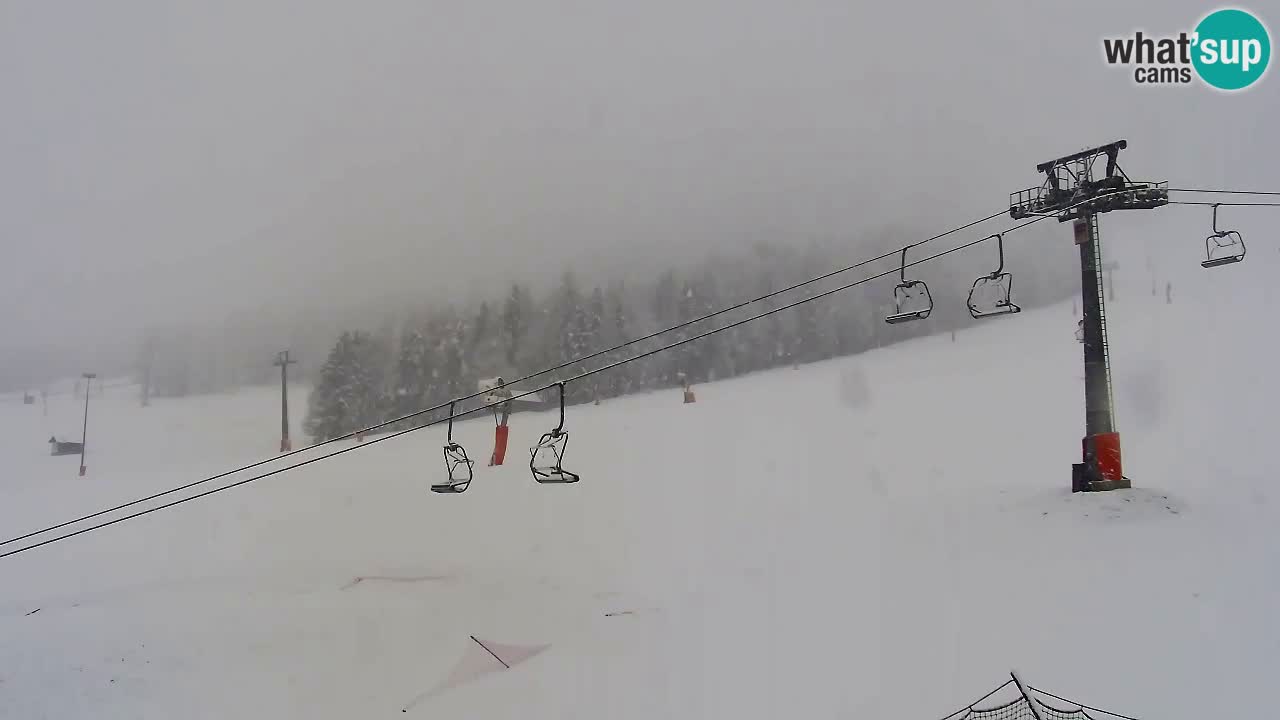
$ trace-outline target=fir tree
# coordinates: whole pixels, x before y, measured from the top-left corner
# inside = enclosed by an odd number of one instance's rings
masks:
[[[568,362],[582,355],[582,335],[585,330],[585,314],[575,276],[569,271],[563,275],[557,303],[559,354],[561,362]]]
[[[605,300],[608,316],[607,321],[602,322],[600,330],[600,345],[610,347],[617,346],[631,339],[628,335],[628,319],[623,288],[619,285],[610,287]],[[611,397],[622,395],[630,391],[632,382],[632,364],[616,366],[607,372],[603,385],[605,394]],[[615,362],[634,353],[635,347],[628,347],[614,352],[604,360],[610,363]]]
[[[429,405],[430,375],[432,360],[432,351],[426,338],[419,330],[406,330],[402,335],[396,373],[393,407],[395,416],[400,417],[416,412]],[[409,422],[411,426],[421,425],[426,420],[420,416]]]
[[[528,317],[530,300],[527,294],[517,285],[513,285],[504,303],[501,321],[502,325],[502,341],[507,363],[511,368],[518,368],[518,356],[528,329]]]
[[[594,350],[593,325],[574,276],[571,272],[565,272],[555,305],[555,321],[558,343],[558,364],[570,364],[561,372],[561,377],[568,377],[586,370],[585,364],[575,361]],[[566,401],[577,402],[592,398],[591,386],[581,383],[573,383],[566,388]]]
[[[606,311],[603,291],[597,286],[593,290],[582,312],[582,322],[580,342],[581,350],[580,356],[599,352],[604,346],[602,335],[604,327]],[[600,396],[603,385],[602,379],[594,375],[591,379],[591,396],[597,400]],[[599,368],[607,359],[595,358],[590,362],[590,367]]]
[[[585,344],[592,353],[599,349],[600,334],[603,326],[606,313],[604,295],[600,287],[595,287],[587,305],[584,322],[584,327],[587,338]]]
[[[791,339],[791,347],[790,356],[793,363],[814,361],[821,358],[820,337],[821,332],[820,325],[821,320],[819,301],[811,300],[797,306],[793,311],[796,316],[796,322],[795,331]],[[804,297],[812,297],[812,293],[808,292]]]
[[[469,349],[473,355],[477,352],[484,341],[487,338],[490,327],[490,317],[491,313],[488,303],[482,301],[480,308],[475,320],[472,325],[469,342]]]
[[[439,360],[435,377],[443,394],[443,399],[452,399],[469,393],[474,387],[468,388],[469,372],[465,354],[467,328],[465,322],[457,319],[455,311],[449,310],[449,317],[443,324],[436,350]]]
[[[654,287],[652,307],[654,317],[659,329],[665,329],[679,323],[679,304],[681,295],[674,271],[668,270],[661,275]],[[679,352],[673,353],[662,353],[654,358],[653,368],[656,372],[655,382],[660,386],[672,386],[677,380],[678,375],[682,370],[680,366],[682,358]],[[661,336],[656,342],[660,345],[677,341],[685,337],[683,330],[675,333]]]
[[[317,441],[328,440],[381,421],[385,407],[383,377],[386,358],[385,348],[376,343],[369,334],[358,332],[343,332],[321,370],[319,381],[310,396],[303,429]]]

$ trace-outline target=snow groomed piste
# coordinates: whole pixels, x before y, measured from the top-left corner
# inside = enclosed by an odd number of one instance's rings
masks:
[[[590,479],[566,494],[540,491],[520,464],[488,470],[489,481],[443,503],[423,501],[438,470],[425,466],[421,436],[381,443],[223,496],[5,561],[10,574],[0,612],[7,717],[52,710],[105,717],[164,713],[197,696],[206,716],[308,713],[321,718],[396,708],[448,673],[462,638],[491,636],[521,647],[551,645],[515,672],[482,678],[431,699],[433,713],[546,718],[587,711],[622,717],[740,715],[897,710],[927,718],[981,687],[1011,659],[1104,707],[1139,709],[1143,718],[1257,711],[1245,689],[1266,679],[1269,618],[1280,584],[1257,571],[1276,550],[1270,462],[1265,435],[1276,397],[1246,380],[1269,373],[1275,340],[1256,330],[1275,309],[1272,256],[1256,254],[1224,275],[1165,269],[1181,288],[1176,305],[1125,283],[1109,320],[1125,340],[1114,344],[1117,416],[1126,421],[1127,469],[1141,489],[1072,498],[1047,468],[1073,452],[1061,442],[1078,417],[1078,351],[1066,306],[1031,311],[959,333],[954,344],[936,336],[841,360],[705,385],[692,405],[663,392],[574,408],[576,469]],[[32,443],[79,421],[78,402],[53,398],[47,421],[20,404],[4,405],[2,448],[13,472],[0,520],[9,529],[92,510],[269,452],[259,427],[270,393],[158,402],[145,412],[106,392],[92,478],[75,480]],[[522,415],[513,442],[532,448],[557,417]],[[458,442],[484,444],[489,432],[485,419],[456,423]],[[858,375],[871,391],[854,403],[831,389]],[[352,577],[440,577],[429,582],[350,584]],[[1232,372],[1205,384],[1203,368],[1220,366],[1228,348]],[[1100,652],[1112,667],[1160,666],[1143,673],[1096,669]],[[224,698],[209,687],[230,682],[245,691]],[[622,615],[618,606],[657,607],[662,612]],[[1216,448],[1211,455],[1180,451],[1192,441]]]

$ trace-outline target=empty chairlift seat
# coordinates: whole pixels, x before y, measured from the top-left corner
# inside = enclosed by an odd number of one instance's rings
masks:
[[[933,301],[927,285],[923,280],[907,280],[905,276],[906,258],[907,250],[914,246],[908,245],[901,250],[900,283],[894,288],[894,313],[886,317],[885,321],[890,324],[895,324],[928,318],[933,308]]]
[[[1239,262],[1245,258],[1246,248],[1241,233],[1235,230],[1218,230],[1216,222],[1218,206],[1216,202],[1213,206],[1213,233],[1206,238],[1206,259],[1201,263],[1203,268],[1211,268]]]
[[[434,492],[444,494],[455,494],[465,492],[473,478],[473,469],[474,461],[469,458],[464,448],[452,440],[452,431],[455,403],[451,403],[449,407],[448,433],[446,443],[443,448],[443,453],[446,470],[445,478],[432,484],[430,489]]]
[[[564,428],[565,385],[562,381],[558,383],[560,414],[559,423],[555,429],[543,435],[537,444],[531,450],[530,469],[537,483],[548,484],[574,483],[580,481],[580,475],[564,469],[562,465],[567,447],[568,435]]]
[[[564,431],[553,431],[543,435],[539,442],[531,451],[530,467],[536,481],[540,483],[568,483],[577,482],[580,478],[577,474],[564,470],[562,466],[562,461],[568,438],[568,433]]]
[[[469,458],[465,450],[461,445],[453,443],[444,446],[444,457],[446,469],[446,480],[432,484],[431,491],[439,493],[460,493],[466,490],[473,478],[473,469],[474,461]]]
[[[967,306],[972,317],[981,318],[1020,312],[1021,308],[1011,301],[1012,279],[1010,274],[1003,271],[1004,264],[1002,234],[990,236],[998,241],[998,267],[991,273],[980,277],[975,280],[968,296]]]

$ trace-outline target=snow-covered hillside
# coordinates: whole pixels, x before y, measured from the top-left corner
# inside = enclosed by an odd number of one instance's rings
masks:
[[[1274,455],[1276,250],[1257,237],[1247,263],[1210,272],[1196,266],[1195,236],[1178,238],[1161,277],[1175,278],[1174,304],[1152,296],[1141,254],[1121,257],[1119,296],[1110,306],[1118,423],[1133,491],[1074,497],[1067,491],[1083,428],[1080,355],[1070,303],[976,324],[959,334],[912,341],[856,357],[697,387],[697,404],[681,405],[678,389],[570,409],[567,466],[584,476],[577,486],[536,486],[522,451],[555,422],[549,414],[517,414],[506,467],[484,468],[464,496],[437,496],[426,488],[442,471],[442,427],[420,431],[204,499],[0,561],[0,718],[430,717],[435,718],[935,718],[975,698],[1017,666],[1034,685],[1145,718],[1261,717],[1280,648],[1280,499]],[[138,405],[133,392],[116,388],[90,400],[88,477],[77,477],[77,457],[48,457],[47,437],[78,438],[81,406],[72,396],[51,397],[47,419],[38,405],[0,404],[0,539],[272,454],[278,441],[278,395],[269,389]],[[473,636],[551,647],[526,663],[400,710],[450,672]],[[454,429],[474,457],[488,457],[493,422],[482,417]]]

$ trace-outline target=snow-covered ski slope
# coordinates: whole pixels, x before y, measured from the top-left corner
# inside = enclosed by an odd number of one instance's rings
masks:
[[[7,718],[712,718],[936,718],[983,694],[1015,666],[1034,684],[1099,706],[1148,718],[1264,717],[1280,653],[1280,490],[1275,457],[1277,256],[1274,240],[1254,232],[1246,263],[1209,272],[1197,266],[1198,215],[1185,214],[1186,228],[1147,238],[1162,257],[1156,298],[1138,244],[1120,248],[1119,296],[1110,305],[1118,419],[1132,492],[1074,497],[1066,490],[1082,432],[1081,366],[1070,303],[975,324],[963,332],[904,343],[856,357],[698,386],[696,405],[681,405],[678,389],[570,409],[568,466],[584,476],[575,486],[535,486],[523,449],[555,422],[549,414],[515,415],[507,467],[486,468],[493,423],[486,417],[460,424],[454,433],[480,461],[474,486],[462,496],[435,496],[426,488],[442,469],[440,428],[425,430],[136,520],[0,561],[0,716]],[[78,437],[81,406],[72,396],[51,397],[47,419],[38,405],[0,404],[0,527],[3,538],[271,454],[277,442],[278,395],[268,388],[224,396],[155,401],[146,410],[123,388],[90,399],[89,476],[77,478],[77,457],[48,457],[47,436]],[[524,664],[399,710],[448,674],[474,635],[502,643],[550,643],[550,649]],[[1164,278],[1174,280],[1174,304],[1164,303]]]

